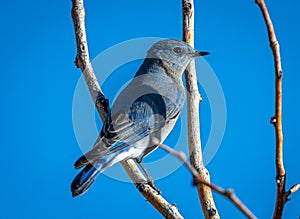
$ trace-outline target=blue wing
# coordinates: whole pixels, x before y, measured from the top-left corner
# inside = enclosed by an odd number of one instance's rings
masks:
[[[165,124],[167,122],[177,117],[181,110],[181,104],[174,103],[165,97],[163,97],[158,94],[150,93],[151,94],[146,94],[136,99],[130,107],[125,107],[118,111],[114,111],[114,105],[112,111],[113,113],[108,116],[100,133],[99,140],[95,145],[93,149],[78,159],[75,163],[75,168],[80,168],[89,163],[93,162],[102,157],[109,154],[114,153],[138,141],[148,135],[162,128]]]
[[[155,131],[159,130],[165,123],[172,119],[176,118],[179,113],[181,108],[176,106],[176,104],[172,104],[166,99],[164,99],[156,94],[147,94],[137,99],[128,110],[123,110],[118,114],[114,114],[115,118],[110,114],[106,120],[100,134],[98,144],[95,145],[93,149],[80,158],[75,163],[75,167],[78,168],[85,166],[83,170],[75,177],[71,185],[72,196],[77,196],[83,193],[92,185],[96,178],[104,169],[112,164],[114,158],[120,154],[129,150],[129,146]],[[149,146],[150,150],[154,149],[154,147]]]

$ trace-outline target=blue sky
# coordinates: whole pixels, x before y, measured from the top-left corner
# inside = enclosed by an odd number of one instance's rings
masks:
[[[73,27],[70,14],[71,1],[30,1],[3,1],[3,10],[0,16],[2,31],[0,36],[1,48],[2,77],[0,81],[1,109],[1,150],[2,159],[0,203],[3,218],[144,218],[162,218],[159,214],[139,193],[132,184],[121,182],[102,175],[86,194],[75,199],[71,198],[70,183],[77,172],[73,168],[73,163],[82,153],[73,130],[72,115],[72,106],[75,89],[81,74],[73,63],[76,51]],[[273,58],[270,50],[264,23],[258,7],[252,1],[221,1],[213,2],[205,1],[196,1],[195,48],[213,53],[205,59],[213,69],[219,80],[225,96],[227,111],[226,129],[222,143],[215,157],[207,166],[213,182],[225,188],[229,187],[234,189],[241,200],[260,218],[271,218],[275,200],[274,131],[269,122],[274,110],[274,81]],[[116,44],[127,40],[143,37],[181,38],[181,1],[161,1],[155,0],[148,2],[134,1],[129,2],[119,1],[94,2],[86,1],[88,39],[91,59],[95,58],[98,54]],[[293,0],[287,2],[267,1],[281,47],[282,63],[284,72],[283,93],[284,156],[287,173],[287,187],[300,182],[299,167],[299,115],[300,105],[298,99],[300,77],[298,73],[298,52],[300,48],[299,13],[300,2]],[[182,167],[166,177],[157,181],[157,185],[162,191],[165,198],[171,203],[175,203],[185,218],[203,218],[195,187],[191,187],[191,177],[187,170]],[[227,200],[215,194],[215,200],[222,218],[243,218],[242,214]],[[206,94],[201,104],[202,136],[204,146],[207,139],[211,124],[210,110]],[[299,193],[292,196],[292,201],[285,206],[284,218],[297,218],[300,214],[300,197]],[[116,71],[128,78],[133,76],[140,62],[135,62]],[[123,84],[114,77],[118,81],[110,80],[103,86],[104,92],[110,93],[110,87],[117,91],[116,84]],[[147,158],[149,162],[164,153],[157,150]],[[175,139],[179,130],[174,130],[169,140]]]

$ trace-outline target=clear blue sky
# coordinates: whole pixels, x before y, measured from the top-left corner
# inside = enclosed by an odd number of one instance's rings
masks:
[[[76,51],[73,27],[70,14],[71,1],[54,0],[50,1],[6,1],[2,3],[1,24],[2,30],[0,35],[2,72],[0,81],[1,109],[1,156],[2,164],[0,186],[1,218],[161,218],[160,214],[142,197],[132,184],[120,182],[105,176],[100,176],[97,181],[86,194],[75,199],[71,198],[70,183],[77,172],[73,168],[73,163],[82,153],[78,145],[73,128],[72,119],[72,104],[75,87],[82,73],[73,64]],[[225,188],[229,187],[234,189],[241,200],[260,218],[271,218],[275,199],[274,132],[269,120],[274,110],[274,78],[273,61],[262,16],[254,0],[242,1],[196,1],[195,47],[213,53],[205,59],[213,68],[222,86],[226,101],[227,111],[227,125],[220,149],[208,166],[213,182]],[[91,58],[95,57],[104,50],[123,41],[140,37],[148,37],[181,38],[181,1],[162,1],[156,0],[144,2],[134,0],[129,2],[119,1],[86,1],[88,38]],[[284,76],[283,101],[284,155],[287,174],[287,187],[300,182],[299,166],[299,127],[300,121],[299,86],[300,82],[298,52],[300,48],[299,13],[300,1],[267,1],[281,47]],[[176,203],[181,213],[187,218],[203,218],[195,187],[191,187],[191,175],[182,167],[169,176],[157,181],[157,185],[162,191],[165,198],[171,203]],[[243,218],[242,214],[227,200],[215,194],[215,200],[222,218]],[[296,218],[300,216],[300,193],[292,195],[292,201],[285,206],[284,218]],[[207,100],[204,94],[202,120],[202,137],[205,144],[210,127],[210,112]],[[123,72],[129,79],[136,72]]]

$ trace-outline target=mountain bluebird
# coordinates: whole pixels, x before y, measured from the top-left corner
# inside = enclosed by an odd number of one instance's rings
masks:
[[[129,158],[133,158],[139,161],[145,156],[158,147],[166,138],[174,126],[184,104],[185,98],[185,93],[182,78],[182,74],[190,61],[196,57],[210,54],[207,52],[201,52],[197,51],[188,44],[182,41],[176,40],[161,40],[153,45],[147,53],[146,58],[133,79],[123,91],[119,95],[113,105],[104,123],[99,136],[93,148],[88,152],[77,160],[74,165],[76,169],[85,167],[74,179],[71,186],[72,195],[77,196],[85,192],[92,184],[95,180],[98,174],[118,162]]]

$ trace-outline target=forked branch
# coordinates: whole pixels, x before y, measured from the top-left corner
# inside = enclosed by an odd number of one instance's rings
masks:
[[[186,156],[183,152],[179,152],[173,149],[166,145],[162,144],[160,147],[180,160],[191,173],[193,177],[194,182],[194,186],[195,185],[203,184],[209,187],[216,192],[223,196],[227,198],[242,212],[243,212],[246,217],[250,219],[255,219],[256,217],[238,198],[235,194],[233,190],[234,189],[224,189],[208,181],[202,177],[199,173],[192,165],[187,162]]]

